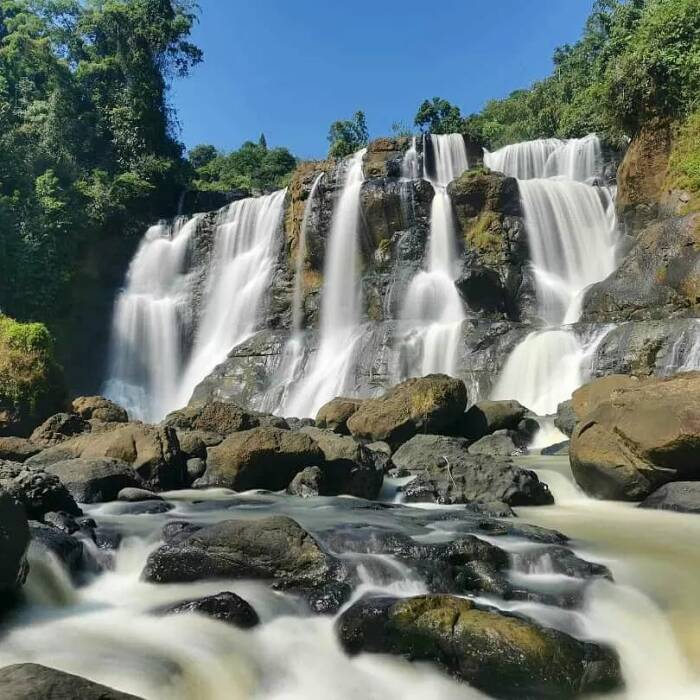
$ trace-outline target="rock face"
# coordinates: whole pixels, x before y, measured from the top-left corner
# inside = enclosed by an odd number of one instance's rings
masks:
[[[280,490],[286,488],[297,473],[306,467],[323,463],[324,454],[311,437],[303,433],[269,427],[249,430],[231,434],[220,444],[209,449],[206,473],[197,483],[198,486],[216,486],[229,488],[239,491],[254,489]]]
[[[118,691],[75,675],[36,664],[26,663],[3,667],[0,671],[0,696],[7,700],[89,700],[140,700],[138,697]]]
[[[666,482],[700,478],[700,373],[692,372],[660,380],[650,379],[613,393],[609,400],[600,403],[578,424],[571,441],[570,458],[573,474],[580,486],[589,494],[599,498],[626,500],[641,500]]]
[[[358,410],[346,421],[352,436],[370,441],[383,441],[395,448],[419,432],[438,432],[442,429],[449,429],[455,424],[464,411],[467,399],[465,386],[462,381],[443,375],[431,375],[418,379],[410,379],[391,389],[380,398],[366,400]]]
[[[64,441],[70,437],[86,432],[89,432],[91,428],[90,424],[79,416],[71,413],[59,413],[50,417],[34,430],[29,439],[34,443],[43,447],[50,447]]]
[[[71,403],[71,411],[86,420],[93,420],[101,422],[115,423],[124,423],[128,422],[128,416],[127,411],[110,400],[100,396],[85,396],[75,398]]]
[[[19,503],[8,493],[0,489],[0,562],[0,609],[4,608],[11,598],[19,589],[24,582],[28,571],[26,553],[30,537],[27,518],[23,506]]]
[[[47,465],[70,459],[81,458],[85,459],[104,458],[119,460],[128,464],[136,471],[144,486],[159,490],[179,489],[188,484],[185,461],[180,451],[175,430],[169,426],[161,427],[139,423],[118,424],[107,430],[85,434],[66,440],[28,460],[30,464]]]
[[[140,486],[140,480],[132,467],[125,462],[116,459],[94,458],[80,458],[55,463],[46,467],[47,472],[58,477],[70,492],[74,499],[80,503],[98,503],[116,500],[119,493],[122,489]]]
[[[160,610],[160,612],[167,614],[198,613],[235,626],[246,629],[256,626],[259,622],[259,618],[252,606],[239,596],[230,592],[223,592],[215,595],[179,603]]]
[[[29,465],[0,461],[0,488],[22,504],[27,514],[31,519],[42,520],[45,514],[51,512],[65,512],[71,515],[78,515],[82,514],[73,497],[56,475],[48,473],[40,468]]]
[[[413,660],[432,660],[480,690],[498,698],[568,698],[616,689],[622,685],[619,661],[612,650],[596,645],[579,641],[570,636],[519,617],[479,606],[466,599],[443,595],[433,595],[404,599],[385,598],[362,600],[342,614],[336,627],[342,644],[350,654],[366,652],[399,654]]]
[[[647,508],[680,512],[685,513],[700,513],[700,482],[675,482],[663,485],[644,500],[640,505],[641,508]]]
[[[362,403],[362,400],[348,398],[336,397],[321,407],[316,416],[315,422],[317,427],[329,429],[339,434],[348,435],[350,432],[347,426],[348,419],[358,410]]]
[[[143,573],[144,580],[160,583],[170,583],[222,578],[270,579],[274,588],[299,592],[305,595],[316,609],[335,608],[348,593],[347,585],[343,583],[344,573],[340,563],[323,550],[319,544],[290,517],[275,516],[258,520],[246,521],[229,520],[205,527],[178,539],[175,543],[163,545],[150,555]]]

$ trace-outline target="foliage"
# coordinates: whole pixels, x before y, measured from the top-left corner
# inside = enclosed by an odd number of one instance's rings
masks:
[[[330,158],[340,159],[350,155],[367,145],[369,138],[365,115],[363,111],[357,111],[351,120],[334,121],[329,130],[328,139],[330,144],[329,155]]]
[[[435,97],[431,101],[425,100],[420,106],[413,123],[424,132],[428,132],[436,134],[446,134],[460,132],[463,126],[463,121],[459,107],[453,105],[443,98]]]
[[[83,253],[98,238],[136,236],[149,221],[171,211],[187,178],[180,147],[174,136],[175,124],[166,96],[171,78],[184,75],[201,59],[201,51],[186,40],[196,18],[194,4],[189,0],[0,0],[0,309],[15,316],[54,322],[71,308],[70,291]]]
[[[678,127],[673,142],[673,148],[670,156],[669,167],[665,189],[670,190],[677,189],[689,192],[691,198],[684,209],[688,212],[700,210],[700,108]]]
[[[213,146],[197,146],[189,153],[189,161],[196,171],[193,184],[197,189],[219,191],[244,190],[249,193],[271,191],[286,186],[297,163],[296,158],[285,148],[268,148],[263,134],[258,143],[246,142],[237,150],[226,154],[218,152]]]
[[[391,123],[391,127],[392,135],[396,137],[414,137],[414,130],[406,123],[402,121],[396,121]]]

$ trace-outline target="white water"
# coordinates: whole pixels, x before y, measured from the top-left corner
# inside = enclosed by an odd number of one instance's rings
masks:
[[[409,180],[414,180],[420,178],[420,164],[417,149],[416,136],[412,137],[411,145],[404,155],[401,165],[401,178]]]
[[[516,399],[540,415],[554,413],[558,403],[567,399],[586,380],[586,364],[601,337],[584,344],[567,325],[579,320],[583,295],[588,287],[610,275],[616,267],[617,227],[612,192],[606,188],[596,187],[584,183],[593,180],[601,164],[599,140],[593,135],[580,139],[556,143],[551,140],[530,142],[507,147],[487,156],[486,163],[511,175],[530,179],[518,179],[538,304],[538,314],[547,329],[532,333],[511,353],[494,387],[492,398]],[[542,173],[551,177],[536,177]]]
[[[111,336],[109,378],[104,387],[104,394],[125,407],[133,418],[158,421],[177,401],[180,376],[183,370],[185,332],[189,324],[188,314],[191,280],[186,268],[194,234],[200,218],[195,217],[189,221],[179,217],[172,226],[161,224],[151,227],[145,235],[129,267],[125,288],[116,300]]]
[[[690,321],[688,328],[683,331],[674,342],[671,351],[671,355],[662,374],[666,375],[681,372],[696,370],[700,370],[700,319],[695,319]]]
[[[411,329],[401,341],[403,345],[400,365],[407,368],[408,376],[420,376],[437,372],[454,375],[461,334],[461,327],[465,317],[464,307],[454,282],[458,273],[458,253],[451,201],[446,188],[449,183],[469,168],[463,136],[456,134],[429,136],[432,154],[432,168],[424,166],[426,174],[434,189],[431,211],[430,235],[426,268],[415,275],[407,291],[400,318],[403,327]],[[424,147],[424,162],[427,157],[427,141]]]
[[[352,390],[351,381],[355,363],[355,349],[361,334],[361,306],[359,233],[360,217],[360,191],[364,181],[363,160],[366,148],[357,153],[348,161],[344,185],[335,209],[325,257],[321,307],[319,345],[315,355],[311,358],[302,378],[290,391],[288,396],[278,410],[284,415],[297,416],[313,416],[323,404],[334,397]]]

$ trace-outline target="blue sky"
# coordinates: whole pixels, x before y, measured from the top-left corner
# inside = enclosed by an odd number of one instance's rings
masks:
[[[188,147],[207,142],[228,151],[264,132],[269,145],[285,145],[302,158],[325,156],[327,130],[333,120],[350,117],[358,109],[364,109],[372,137],[390,133],[393,121],[411,122],[422,99],[441,96],[455,103],[466,113],[477,111],[488,98],[503,96],[550,73],[553,48],[578,39],[593,0],[400,0],[200,0],[201,16],[192,38],[204,50],[204,61],[189,78],[175,82],[172,97],[182,127],[181,137]]]

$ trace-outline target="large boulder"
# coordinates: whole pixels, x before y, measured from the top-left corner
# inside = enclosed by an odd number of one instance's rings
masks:
[[[0,460],[5,460],[15,462],[23,462],[41,451],[42,448],[25,438],[13,437],[0,437]]]
[[[126,410],[112,401],[102,396],[85,396],[75,398],[71,403],[71,411],[86,420],[92,420],[109,423],[124,423],[128,422],[128,415]]]
[[[15,500],[11,495],[0,488],[0,610],[19,589],[24,582],[28,571],[26,553],[30,538],[27,516],[22,505]]]
[[[466,388],[461,380],[437,374],[420,378],[407,380],[386,392],[382,397],[364,401],[360,407],[347,421],[348,428],[353,436],[370,442],[383,441],[395,448],[420,432],[438,433],[452,428],[463,413],[466,405],[467,395]]]
[[[0,313],[0,436],[28,436],[35,426],[51,415],[63,409],[66,398],[66,387],[62,369],[56,362],[53,339],[45,326],[39,323],[19,323]]]
[[[522,453],[525,448],[524,441],[519,433],[509,430],[499,430],[491,434],[481,438],[469,447],[469,453],[494,456],[499,457],[507,457]]]
[[[305,468],[295,476],[287,488],[288,494],[305,498],[331,495],[326,485],[326,479],[323,469],[317,466]]]
[[[33,663],[24,663],[3,667],[0,671],[0,696],[5,700],[141,700],[136,696],[124,693],[75,675]]]
[[[73,515],[82,515],[81,511],[70,492],[56,475],[48,473],[42,469],[31,465],[0,461],[0,488],[9,494],[23,506],[29,518],[37,520],[42,520],[45,514],[51,512],[63,512]]]
[[[192,600],[180,602],[160,609],[158,612],[165,614],[199,613],[225,623],[246,629],[256,626],[259,622],[259,617],[251,605],[241,597],[231,592],[222,592],[218,594]]]
[[[306,467],[321,464],[324,459],[323,453],[313,439],[305,433],[270,427],[261,427],[231,434],[220,444],[208,450],[207,468],[205,474],[197,481],[197,486],[214,486],[225,487],[240,491],[255,489],[280,490],[286,488],[297,473]]]
[[[469,600],[446,595],[429,595],[405,599],[385,598],[361,600],[343,613],[336,624],[342,646],[351,654],[365,652],[398,654],[413,660],[432,661],[492,697],[512,699],[529,698],[549,698],[558,700],[614,690],[623,685],[619,660],[611,649],[595,644],[580,641],[564,633],[540,625],[528,619],[481,606]]]
[[[363,401],[359,399],[336,397],[322,406],[317,413],[315,423],[318,428],[325,428],[344,435],[348,435],[350,431],[347,426],[347,421],[359,408],[362,405]]]
[[[89,423],[76,414],[61,412],[50,417],[35,429],[30,436],[30,440],[34,443],[43,447],[50,447],[60,443],[71,437],[90,431],[91,427]]]
[[[662,486],[646,498],[640,505],[641,508],[664,510],[686,513],[700,513],[700,482],[672,482]]]
[[[99,458],[115,459],[127,463],[134,469],[145,486],[152,489],[165,490],[181,488],[188,483],[185,461],[180,451],[176,433],[172,427],[146,425],[138,422],[122,424],[114,424],[112,428],[98,432],[87,433],[64,441],[57,445],[47,449],[30,459],[28,463],[43,466],[66,460],[78,458],[88,459]]]
[[[610,399],[618,391],[638,386],[640,381],[637,377],[619,374],[612,374],[583,385],[574,391],[571,400],[571,408],[575,416],[575,422],[579,422],[600,404]]]
[[[642,500],[663,484],[673,481],[700,479],[700,371],[675,375],[667,379],[649,379],[615,391],[609,399],[598,404],[578,425],[572,437],[570,449],[570,462],[575,479],[587,494],[600,498],[623,500]]]
[[[259,427],[275,427],[284,429],[288,427],[285,420],[276,416],[246,409],[234,403],[217,401],[212,401],[200,405],[187,407],[169,414],[165,419],[164,424],[178,429],[193,430],[227,436],[233,433],[248,430]]]
[[[504,503],[512,506],[527,505],[546,505],[554,502],[546,484],[542,483],[534,472],[518,467],[509,459],[468,453],[466,439],[426,435],[417,435],[399,449],[393,456],[393,461],[399,469],[417,474],[416,478],[401,488],[406,502],[431,502],[443,504],[461,504],[474,502],[489,503]]]
[[[517,430],[520,423],[529,411],[516,400],[505,400],[497,401],[485,400],[476,403],[469,408],[461,419],[460,435],[470,440],[475,441],[498,430]]]
[[[374,452],[356,441],[352,437],[340,435],[331,431],[308,426],[300,429],[314,440],[323,453],[325,462],[323,467],[325,487],[328,492],[333,495],[345,494],[368,499],[376,498],[383,484],[384,460],[376,461]]]
[[[324,550],[311,535],[290,518],[283,516],[274,516],[256,520],[228,520],[190,532],[186,529],[169,543],[160,547],[149,556],[143,575],[144,580],[159,583],[174,583],[223,578],[237,579],[241,578],[270,580],[275,589],[296,591],[305,594],[315,608],[336,609],[350,590],[343,581],[345,573],[341,564]]]
[[[134,469],[127,463],[116,459],[98,458],[79,458],[55,463],[46,467],[46,471],[57,476],[70,492],[74,499],[80,503],[98,503],[116,500],[119,493],[122,489],[140,486],[140,480]]]
[[[554,424],[562,433],[568,437],[571,437],[575,428],[576,424],[579,420],[573,407],[572,400],[568,400],[558,404],[556,415],[554,419]]]

